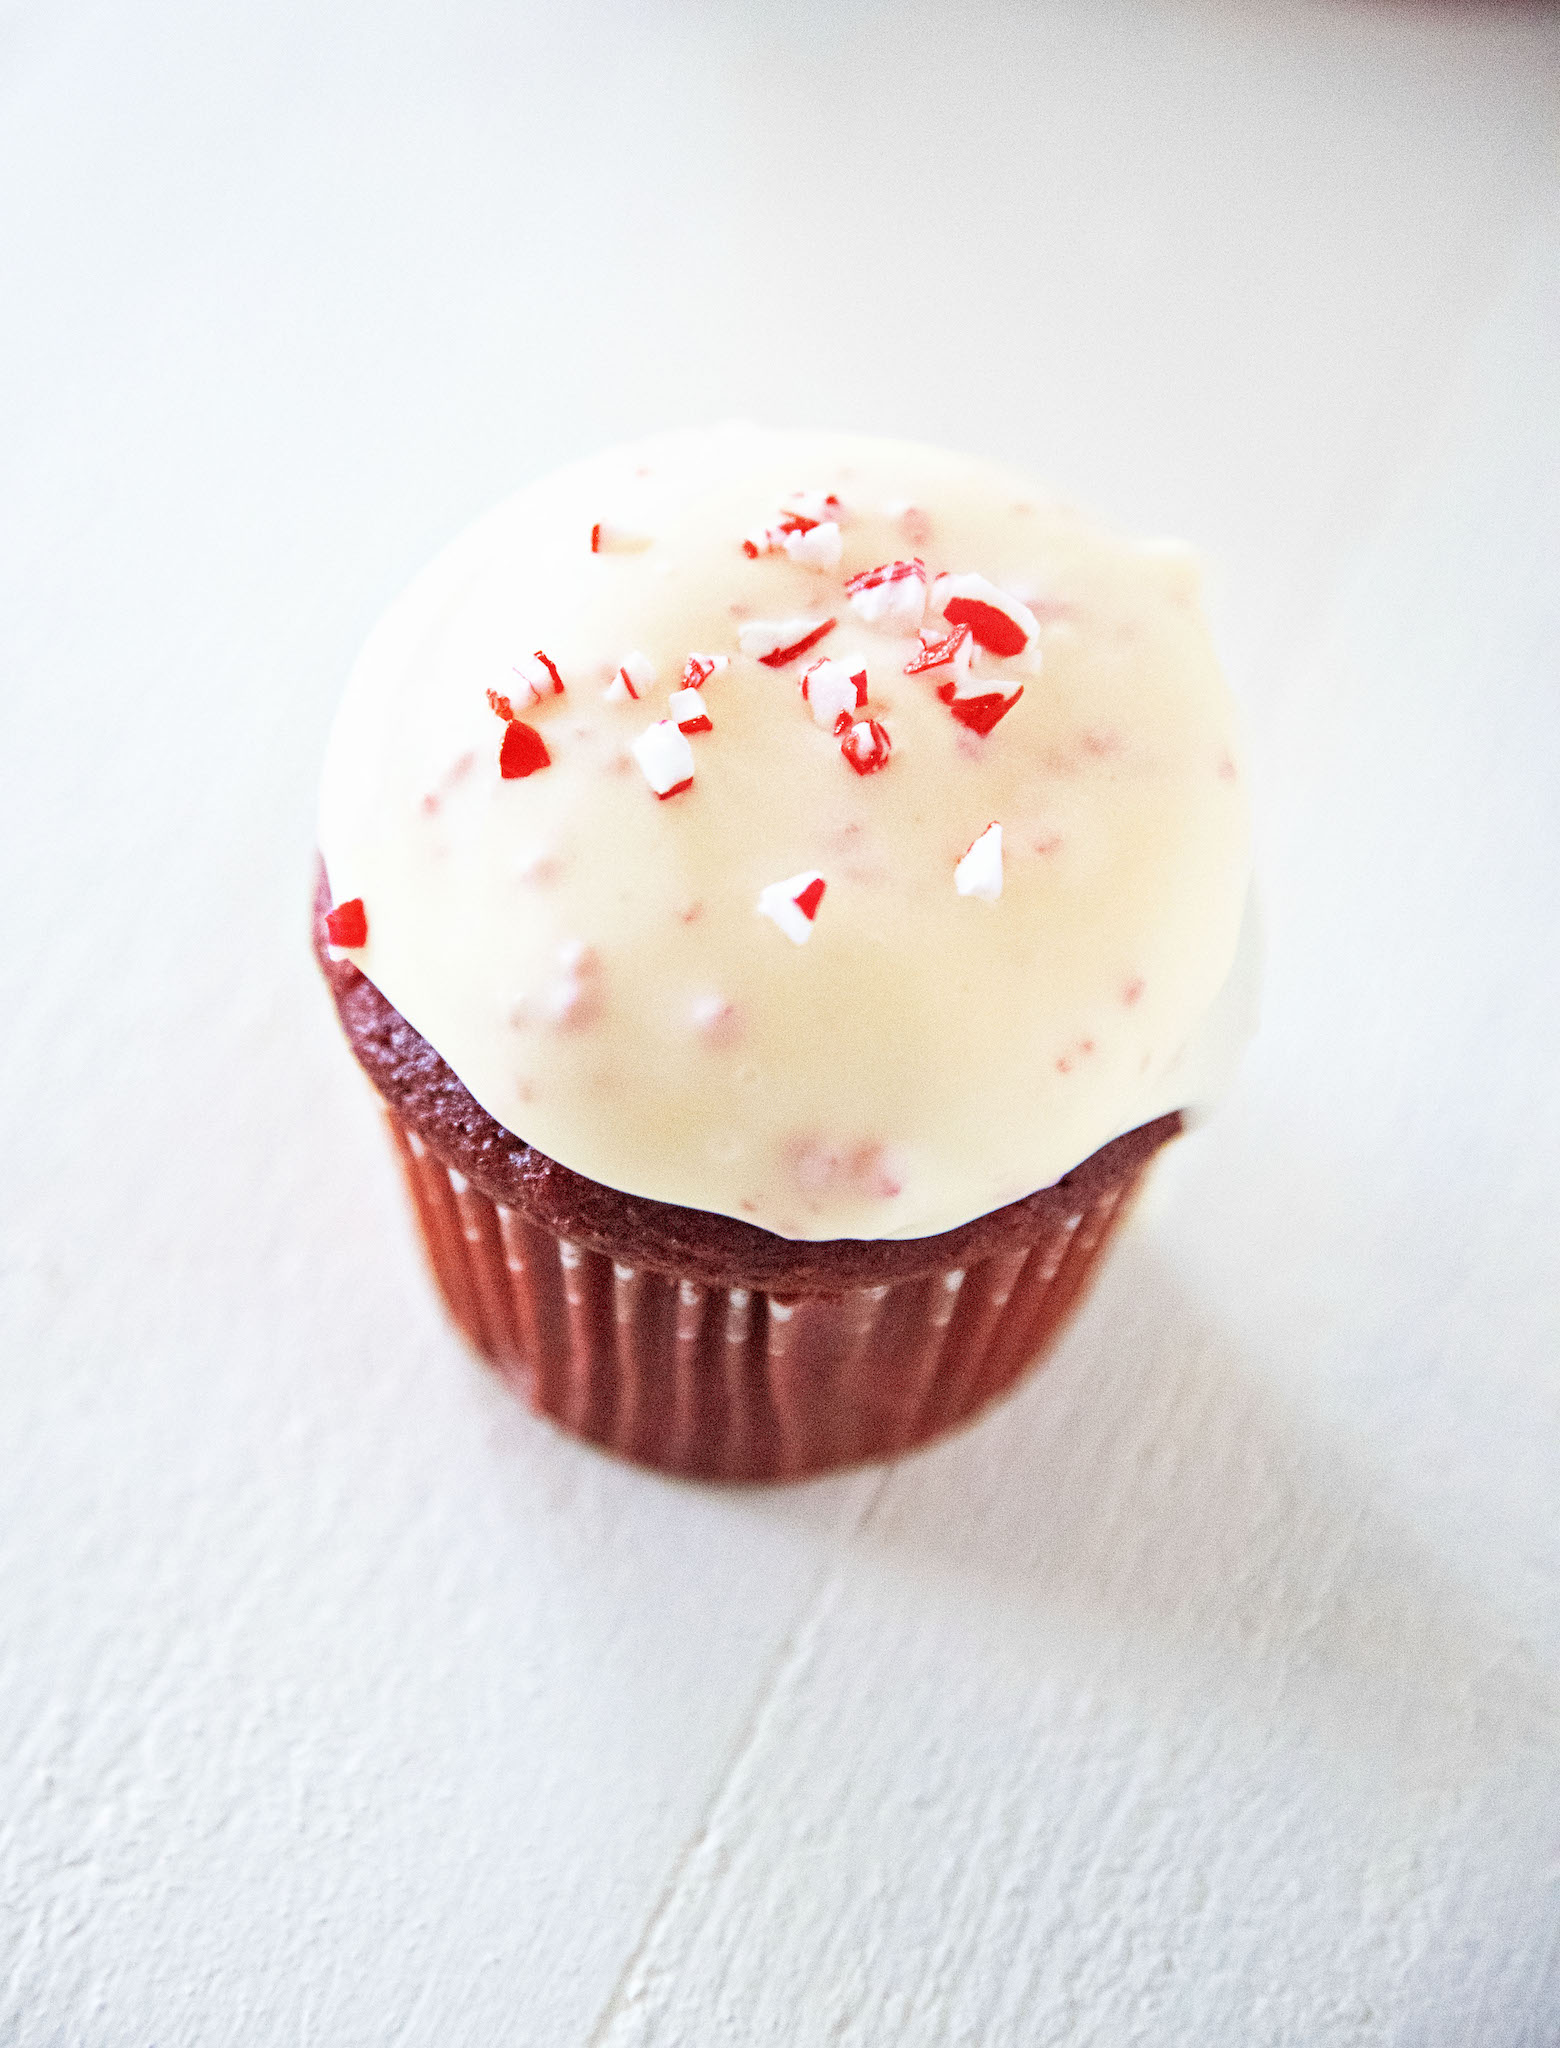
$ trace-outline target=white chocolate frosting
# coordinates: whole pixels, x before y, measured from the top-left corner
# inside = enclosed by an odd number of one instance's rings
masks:
[[[793,1239],[916,1237],[951,1228],[1051,1183],[1111,1138],[1173,1108],[1197,1109],[1221,1086],[1249,1020],[1248,818],[1235,716],[1199,605],[1197,567],[1185,550],[1110,538],[1007,471],[917,445],[736,427],[665,436],[585,462],[523,491],[465,532],[418,577],[371,634],[350,679],[325,763],[319,834],[334,901],[363,900],[368,937],[350,956],[501,1124],[579,1173],[629,1193],[738,1217]],[[920,561],[916,569],[847,593],[846,581],[887,564]],[[726,658],[682,700],[690,655]],[[789,662],[777,658],[829,618],[835,625]]]

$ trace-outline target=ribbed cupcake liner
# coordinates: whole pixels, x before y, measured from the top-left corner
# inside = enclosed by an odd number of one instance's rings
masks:
[[[889,1457],[962,1423],[1008,1388],[1052,1343],[1083,1292],[1145,1169],[1136,1166],[1043,1228],[1030,1243],[977,1262],[905,1281],[818,1295],[705,1285],[571,1242],[488,1198],[435,1155],[416,1131],[386,1112],[435,1276],[454,1319],[472,1343],[543,1416],[626,1459],[671,1473],[721,1481],[774,1481]]]

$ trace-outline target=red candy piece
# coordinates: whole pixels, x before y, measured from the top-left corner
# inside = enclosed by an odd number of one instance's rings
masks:
[[[1017,702],[1024,692],[1022,686],[1010,696],[995,692],[966,697],[955,697],[952,684],[941,688],[937,694],[947,702],[955,720],[978,734],[987,735]]]
[[[564,694],[565,686],[557,668],[550,658],[541,649],[534,650],[534,658],[542,663],[551,678],[554,694]]]
[[[494,712],[504,721],[511,722],[516,716],[509,697],[490,688],[487,692],[487,699]]]
[[[826,881],[821,876],[816,878],[793,899],[798,910],[810,921],[814,920],[826,888]]]
[[[927,644],[905,667],[904,674],[911,675],[924,673],[953,663],[970,636],[970,627],[960,623],[945,638]]]
[[[837,622],[831,617],[792,645],[775,649],[758,657],[762,664],[775,668],[784,666],[815,645],[833,629]]]
[[[512,720],[506,725],[500,753],[501,776],[505,779],[521,779],[550,765],[550,755],[540,733],[524,721]]]
[[[944,615],[951,625],[965,625],[983,649],[999,657],[1008,657],[1023,652],[1029,636],[1023,626],[999,608],[972,597],[952,597],[943,608]]]
[[[601,531],[601,522],[592,525],[591,534],[591,553],[600,553]]]
[[[328,912],[325,920],[328,938],[332,945],[347,949],[361,948],[367,941],[367,923],[365,907],[362,898],[354,898],[336,906]]]
[[[891,752],[891,741],[887,729],[875,719],[849,724],[841,739],[841,752],[853,769],[862,776],[875,772],[886,766]]]

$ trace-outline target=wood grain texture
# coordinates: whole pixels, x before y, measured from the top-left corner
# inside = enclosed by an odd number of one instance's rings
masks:
[[[0,2038],[6,2048],[619,2047],[744,2042],[1112,2048],[1555,2048],[1560,2039],[1560,1592],[1556,1110],[1560,185],[1552,149],[1560,39],[1553,13],[1507,7],[1092,5],[902,8],[496,7],[150,3],[0,9],[0,857],[7,877],[0,982]],[[621,432],[737,411],[936,437],[1037,468],[1130,525],[1188,532],[1215,552],[1222,628],[1254,727],[1272,956],[1267,1022],[1234,1102],[1169,1161],[1095,1299],[1046,1373],[975,1430],[895,1467],[755,1498],[677,1486],[610,1464],[533,1422],[459,1350],[426,1292],[375,1122],[313,982],[303,929],[315,770],[340,680],[360,633],[430,548],[520,479]]]

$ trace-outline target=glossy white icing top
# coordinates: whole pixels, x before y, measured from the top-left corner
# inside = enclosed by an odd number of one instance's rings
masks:
[[[531,487],[473,526],[424,571],[375,629],[355,666],[327,752],[319,839],[336,902],[363,899],[368,939],[351,956],[499,1122],[582,1174],[630,1192],[745,1219],[792,1238],[917,1236],[950,1228],[1050,1183],[1117,1133],[1211,1094],[1249,1024],[1248,969],[1232,975],[1248,888],[1248,816],[1235,719],[1199,607],[1196,563],[1182,550],[1109,538],[1010,473],[925,447],[850,437],[772,433],[744,425],[663,437],[589,461]],[[945,638],[950,597],[986,640],[1021,647],[906,675],[920,648],[916,574],[847,596],[849,577],[917,557],[927,570],[926,635]],[[727,658],[698,688],[710,730],[658,730],[691,654]],[[491,690],[542,740],[549,764],[505,778],[539,750],[489,705]],[[761,661],[832,617],[835,628],[786,666]],[[861,669],[868,700],[832,729]],[[566,687],[557,695],[534,650],[547,654]]]

